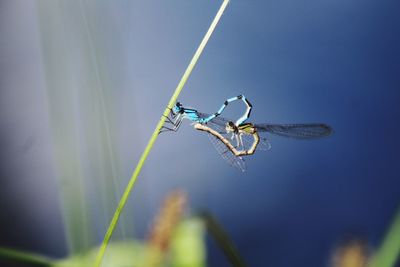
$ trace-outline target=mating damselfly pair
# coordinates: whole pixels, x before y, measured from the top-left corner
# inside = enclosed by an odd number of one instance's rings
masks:
[[[195,129],[202,131],[207,132],[210,140],[220,155],[232,166],[244,172],[246,167],[242,156],[252,155],[257,150],[269,150],[271,146],[267,139],[259,136],[259,133],[266,132],[285,137],[289,137],[299,139],[314,139],[330,135],[332,131],[331,127],[325,124],[319,123],[291,124],[271,124],[265,123],[255,124],[246,122],[250,116],[252,108],[251,104],[245,96],[241,95],[226,100],[217,112],[210,114],[200,112],[195,109],[185,107],[178,101],[172,109],[166,121],[171,127],[163,126],[160,132],[169,131],[177,131],[181,125],[182,121],[185,119],[192,121]],[[246,110],[242,116],[234,122],[220,116],[229,103],[238,100],[242,100],[246,106]]]

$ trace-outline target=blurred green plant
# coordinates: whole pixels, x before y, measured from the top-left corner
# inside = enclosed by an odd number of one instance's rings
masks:
[[[224,252],[228,259],[234,267],[244,267],[246,266],[238,251],[223,228],[210,213],[203,213],[199,216],[196,216],[180,221],[171,232],[168,249],[164,250],[155,245],[151,238],[147,241],[140,241],[138,240],[111,242],[106,253],[102,265],[107,267],[206,267],[206,245],[205,238],[206,230],[216,239],[217,243]],[[31,253],[4,248],[0,248],[0,257],[9,261],[26,263],[32,266],[53,267],[86,267],[92,265],[98,250],[98,246],[87,251],[73,255],[64,259],[58,260]],[[165,229],[165,222],[161,222],[160,228]]]
[[[175,190],[169,194],[161,205],[160,209],[149,231],[148,238],[144,241],[134,240],[128,241],[110,242],[108,250],[104,257],[103,266],[138,267],[206,267],[206,252],[205,233],[206,229],[216,239],[217,243],[222,249],[227,257],[234,267],[246,267],[243,261],[234,245],[223,228],[211,214],[204,212],[199,215],[183,219],[184,210],[187,204],[187,197],[186,193],[180,190]],[[39,255],[5,248],[0,248],[0,257],[19,262],[24,262],[36,266],[63,267],[86,267],[91,265],[96,258],[98,247],[95,247],[84,252],[73,254],[72,256],[59,260],[50,259]]]
[[[0,247],[0,258],[3,259],[13,262],[26,263],[35,266],[50,266],[53,264],[54,260],[50,258],[48,258],[44,256],[33,253],[2,247]]]
[[[368,266],[369,267],[392,267],[396,265],[396,261],[400,259],[400,209],[394,219],[379,249],[375,253],[372,258]]]
[[[236,267],[245,267],[246,265],[239,252],[232,241],[230,239],[228,235],[223,228],[218,222],[214,216],[207,212],[203,212],[199,215],[206,225],[208,232],[211,234],[225,254],[225,255],[232,265]]]
[[[195,218],[191,218],[183,221],[177,227],[176,232],[172,237],[170,254],[165,261],[154,264],[149,264],[148,255],[154,255],[154,248],[146,242],[136,240],[132,241],[119,241],[110,243],[102,265],[106,267],[160,267],[164,266],[179,267],[205,267],[206,259],[203,222],[199,219]],[[26,252],[4,248],[0,248],[0,257],[9,261],[29,264],[31,266],[54,267],[86,267],[91,266],[96,258],[98,246],[88,251],[73,255],[64,259],[59,260],[47,258],[43,256]]]

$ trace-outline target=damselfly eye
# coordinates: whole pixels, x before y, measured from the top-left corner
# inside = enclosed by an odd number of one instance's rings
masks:
[[[181,109],[182,111],[181,105],[180,101],[179,103],[178,101],[172,109],[172,113],[175,114],[180,113]]]

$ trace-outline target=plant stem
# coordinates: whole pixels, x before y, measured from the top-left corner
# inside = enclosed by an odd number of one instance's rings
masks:
[[[227,258],[234,267],[247,267],[243,259],[240,255],[237,249],[223,228],[211,214],[206,212],[202,212],[199,216],[203,219],[209,232],[214,238],[223,251]]]
[[[107,230],[103,241],[98,252],[94,266],[98,267],[101,265],[107,246],[120,217],[122,211],[134,186],[134,185],[146,159],[154,144],[163,125],[164,124],[169,113],[176,101],[179,95],[198,60],[209,39],[213,32],[230,0],[224,0],[219,10],[207,32],[194,55],[182,77],[160,119],[144,151],[121,198],[110,224]]]
[[[6,259],[10,260],[14,262],[22,262],[31,264],[37,266],[49,266],[49,267],[53,264],[52,260],[43,256],[31,253],[29,253],[12,249],[0,247],[0,258]]]

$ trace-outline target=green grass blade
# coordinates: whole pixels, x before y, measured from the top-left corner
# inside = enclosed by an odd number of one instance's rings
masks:
[[[237,267],[246,267],[246,263],[240,255],[238,250],[233,243],[226,232],[225,232],[223,228],[211,214],[206,212],[202,212],[199,216],[203,219],[208,231],[214,238],[228,259],[232,266]]]
[[[122,211],[126,203],[145,161],[155,142],[162,127],[165,122],[166,118],[169,114],[170,109],[172,108],[198,60],[208,41],[220,19],[225,9],[229,2],[229,0],[224,0],[212,23],[203,39],[189,64],[172,96],[157,125],[141,157],[123,194],[112,219],[99,250],[94,266],[98,267],[100,266],[110,239],[117,224]]]
[[[0,247],[0,258],[9,260],[14,262],[27,263],[34,266],[52,266],[53,262],[52,260],[46,257],[37,254],[24,252],[25,251],[20,251],[12,249]]]
[[[369,265],[369,267],[394,267],[396,261],[400,256],[400,210],[399,210],[383,242],[383,243],[374,256]]]

